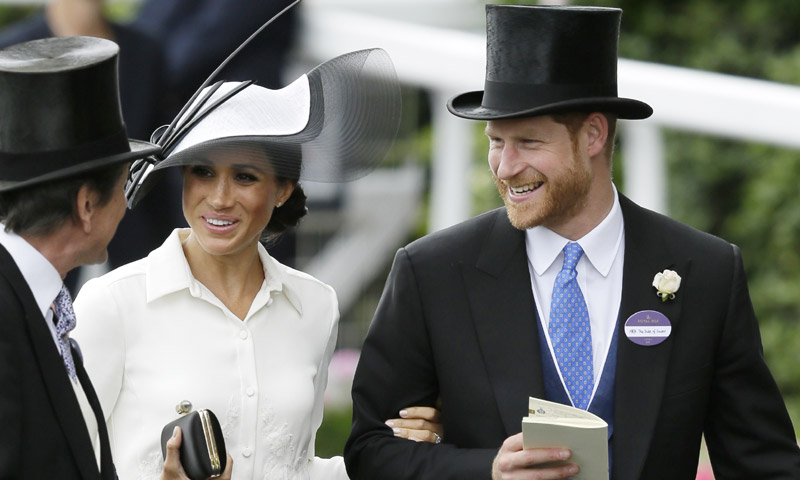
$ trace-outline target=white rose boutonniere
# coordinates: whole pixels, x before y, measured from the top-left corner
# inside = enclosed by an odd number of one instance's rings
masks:
[[[657,289],[657,295],[665,302],[669,299],[675,299],[675,293],[680,287],[681,281],[681,277],[674,271],[666,269],[662,272],[656,274],[652,284]]]

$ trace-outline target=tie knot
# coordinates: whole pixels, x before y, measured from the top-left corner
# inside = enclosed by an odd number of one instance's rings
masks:
[[[58,319],[57,330],[60,335],[65,333],[73,329],[75,325],[75,316],[72,304],[71,296],[66,286],[62,284],[62,287],[54,302],[55,312],[56,316]]]
[[[65,284],[63,284],[56,298],[54,303],[57,309],[63,309],[67,305],[71,305],[72,301],[70,293]]]
[[[575,242],[570,242],[563,248],[564,259],[563,265],[558,277],[562,284],[572,279],[576,274],[576,266],[584,252],[581,246]]]

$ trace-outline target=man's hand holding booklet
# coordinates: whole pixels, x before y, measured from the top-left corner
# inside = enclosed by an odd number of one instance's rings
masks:
[[[573,479],[608,479],[608,452],[607,423],[601,418],[587,411],[570,406],[529,397],[529,416],[522,418],[523,445],[524,449],[563,447],[572,450],[572,456],[568,461],[555,463],[574,463],[580,466],[580,472]]]

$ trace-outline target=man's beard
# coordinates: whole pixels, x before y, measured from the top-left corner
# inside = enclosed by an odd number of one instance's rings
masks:
[[[495,176],[494,180],[501,197],[505,203],[508,217],[513,226],[521,230],[541,225],[550,228],[556,227],[566,222],[586,206],[592,178],[592,174],[588,166],[580,161],[577,152],[573,152],[569,167],[559,173],[555,178],[545,178],[540,174],[538,180],[545,180],[544,184],[538,188],[544,191],[536,193],[544,197],[538,200],[529,200],[522,203],[517,203],[510,200],[507,186]],[[521,178],[513,183],[520,185],[535,182],[536,178]]]

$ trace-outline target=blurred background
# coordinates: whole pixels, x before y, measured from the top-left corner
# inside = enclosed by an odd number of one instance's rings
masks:
[[[720,2],[713,0],[584,0],[581,5],[617,6],[624,10],[620,43],[619,94],[648,102],[656,112],[650,120],[620,124],[614,168],[617,188],[639,203],[737,244],[742,250],[754,305],[760,321],[765,356],[780,386],[796,428],[800,421],[800,124],[800,2],[789,0]],[[459,92],[482,89],[485,60],[484,2],[472,0],[304,0],[297,12],[252,49],[242,71],[219,77],[227,79],[274,76],[262,82],[277,89],[332,56],[361,48],[384,47],[393,58],[403,87],[404,113],[399,138],[383,167],[366,178],[347,185],[303,184],[309,196],[310,213],[295,233],[273,248],[277,257],[331,284],[339,294],[341,313],[339,348],[331,364],[325,421],[317,437],[318,456],[341,454],[350,423],[350,385],[361,342],[367,330],[396,249],[414,239],[502,204],[487,169],[483,124],[455,118],[445,111],[446,100]],[[175,105],[185,101],[175,84],[193,91],[221,60],[215,47],[226,54],[256,27],[214,21],[227,16],[266,20],[241,9],[268,4],[277,12],[285,1],[192,0],[209,6],[205,16],[198,14],[184,39],[163,39],[180,28],[162,21],[168,14],[152,6],[182,3],[178,0],[108,0],[102,7],[103,16],[119,24],[137,26],[162,42],[165,70],[163,108],[145,133],[170,120]],[[0,27],[28,21],[42,9],[43,0],[0,0]],[[193,75],[179,76],[191,70],[189,56],[205,61]],[[697,478],[712,478],[703,464]],[[136,46],[122,46],[121,59]],[[269,73],[250,69],[269,64]],[[493,3],[571,3],[575,2],[490,2]],[[267,61],[266,50],[277,58]]]

